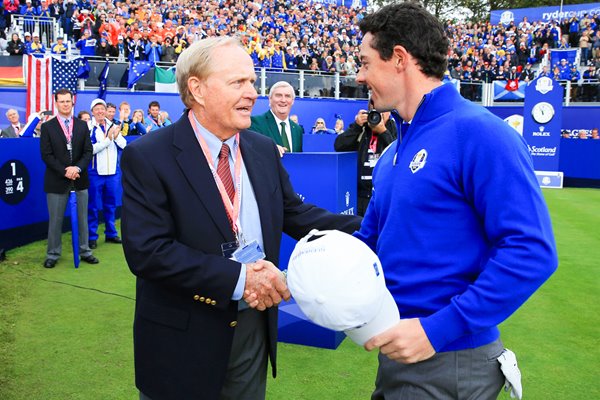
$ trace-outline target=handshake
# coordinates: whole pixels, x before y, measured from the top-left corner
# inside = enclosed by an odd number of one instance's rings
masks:
[[[255,262],[247,264],[245,288],[243,297],[250,307],[263,311],[267,308],[277,306],[281,301],[290,299],[290,292],[287,286],[284,273],[278,269],[275,265],[268,261],[264,260],[258,260]]]

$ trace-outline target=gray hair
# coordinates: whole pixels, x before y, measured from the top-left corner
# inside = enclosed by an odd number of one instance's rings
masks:
[[[271,98],[274,91],[276,89],[280,87],[287,87],[291,89],[293,100],[295,97],[295,91],[293,87],[289,82],[285,81],[279,81],[274,84],[271,87],[269,91],[269,96],[267,97]]]
[[[236,46],[243,47],[240,41],[234,37],[222,36],[224,37],[214,37],[208,38],[195,42],[181,53],[176,64],[176,76],[177,84],[182,101],[187,108],[191,108],[195,102],[193,95],[189,91],[187,83],[190,77],[195,77],[199,79],[206,79],[213,71],[215,64],[212,55],[215,48],[226,46]]]

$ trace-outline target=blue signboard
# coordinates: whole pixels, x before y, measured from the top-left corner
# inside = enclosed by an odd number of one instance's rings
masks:
[[[527,142],[533,161],[535,171],[558,171],[559,165],[559,149],[561,134],[563,88],[555,81],[547,77],[538,77],[527,86],[523,114],[523,137]]]
[[[490,21],[493,25],[497,25],[501,23],[504,25],[508,25],[513,22],[517,25],[526,16],[530,22],[534,21],[549,22],[553,20],[560,21],[576,16],[580,19],[586,14],[600,14],[600,3],[587,3],[589,4],[562,5],[562,13],[559,5],[543,7],[499,10],[492,10],[490,16]]]
[[[367,0],[307,0],[311,3],[318,4],[322,4],[326,6],[344,6],[348,8],[358,8],[362,7],[367,8]]]
[[[290,153],[283,156],[282,161],[289,174],[292,183],[299,196],[305,201],[319,206],[335,213],[352,215],[356,214],[357,180],[357,156],[356,152],[346,153],[333,153]],[[316,325],[309,321],[293,300],[280,304],[279,311],[279,328],[278,341],[332,349],[336,349],[346,336],[341,332],[336,332]],[[279,264],[282,269],[287,268],[288,261],[296,243],[291,237],[284,235],[281,246]]]

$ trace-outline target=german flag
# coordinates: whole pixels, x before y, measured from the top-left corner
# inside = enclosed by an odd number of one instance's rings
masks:
[[[23,73],[23,64],[22,57],[18,56],[6,56],[4,57],[0,57],[0,86],[24,86],[25,84]]]

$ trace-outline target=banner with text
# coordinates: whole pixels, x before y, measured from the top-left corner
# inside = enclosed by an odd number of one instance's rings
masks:
[[[575,15],[580,19],[586,14],[600,14],[600,3],[586,3],[588,4],[563,5],[562,12],[559,5],[553,6],[530,8],[511,9],[503,10],[492,10],[490,16],[490,22],[494,25],[500,24],[507,25],[513,22],[517,25],[522,21],[524,17],[527,17],[529,22],[537,21],[548,22],[553,20],[557,21],[561,21],[566,18],[569,19]]]

